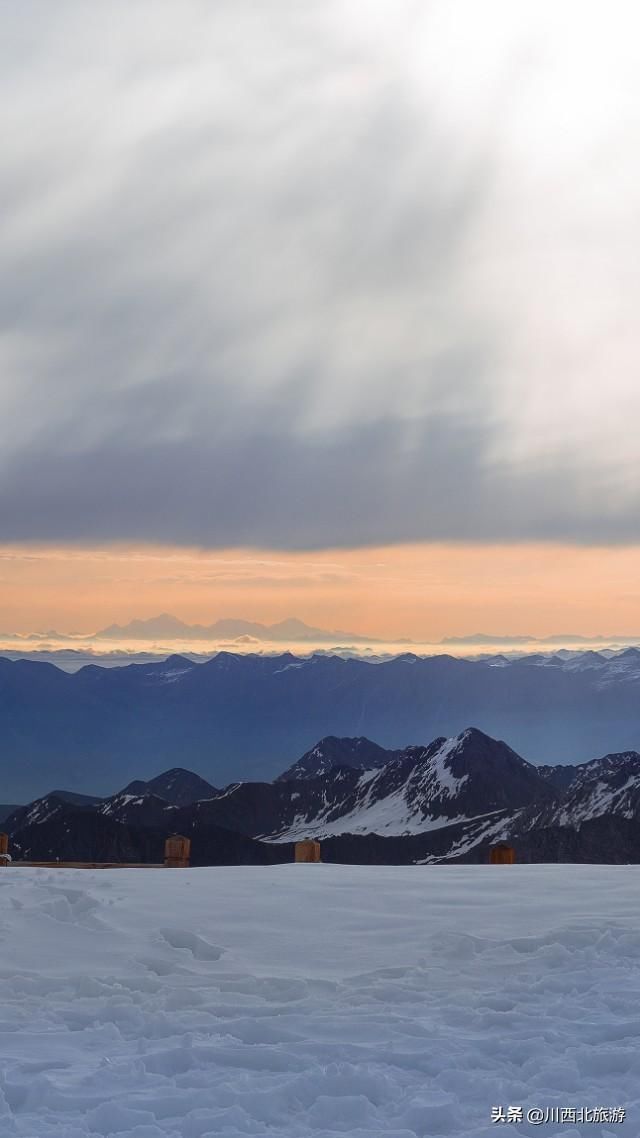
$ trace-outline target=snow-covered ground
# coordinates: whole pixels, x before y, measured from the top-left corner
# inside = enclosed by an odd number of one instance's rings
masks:
[[[489,1136],[502,1129],[491,1121],[491,1107],[626,1107],[625,1124],[515,1124],[518,1135],[640,1135],[640,866],[346,867],[327,864],[177,870],[80,871],[9,868],[0,873],[0,1135],[4,1138],[80,1138],[115,1135],[137,1138],[267,1137],[274,1138]]]

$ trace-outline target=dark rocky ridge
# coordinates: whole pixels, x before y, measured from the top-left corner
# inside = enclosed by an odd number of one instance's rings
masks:
[[[166,771],[152,779],[145,781],[137,779],[128,784],[120,794],[125,795],[156,795],[161,799],[176,806],[188,805],[201,799],[216,796],[221,792],[198,775],[183,768],[177,767]]]

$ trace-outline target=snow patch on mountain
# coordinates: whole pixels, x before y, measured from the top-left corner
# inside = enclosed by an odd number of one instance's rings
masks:
[[[97,812],[107,816],[117,814],[125,807],[133,805],[138,806],[142,805],[145,796],[138,796],[124,793],[112,797],[100,805]]]
[[[469,777],[467,774],[456,778],[451,771],[450,760],[461,751],[463,744],[470,738],[471,732],[467,730],[458,736],[447,740],[440,749],[433,757],[430,764],[433,775],[442,793],[453,798],[459,793],[463,785],[467,782]]]
[[[44,798],[35,802],[25,815],[25,823],[30,825],[33,824],[43,824],[55,816],[61,810],[61,803],[49,798]]]
[[[517,811],[515,815],[509,816],[503,811],[498,811],[490,815],[471,820],[475,824],[469,827],[462,838],[458,841],[452,843],[448,850],[446,860],[454,860],[467,854],[482,842],[490,841],[493,843],[508,838],[510,832],[514,827],[521,812]],[[431,855],[426,858],[419,860],[417,864],[427,864],[443,860]]]

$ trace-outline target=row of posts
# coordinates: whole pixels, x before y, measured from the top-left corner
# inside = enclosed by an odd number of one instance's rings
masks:
[[[173,835],[165,840],[164,855],[164,866],[168,868],[188,868],[190,864],[191,840],[187,837],[180,835]],[[308,840],[295,843],[295,862],[321,862],[321,852],[320,843],[314,840]],[[9,853],[9,836],[5,833],[0,833],[0,867],[5,867],[12,863]],[[75,863],[82,865],[98,864],[100,863]],[[56,865],[56,861],[45,864]]]
[[[175,836],[167,840],[165,847],[165,866],[189,866],[190,840],[179,836]],[[303,840],[295,843],[295,849],[294,858],[296,862],[317,863],[321,861],[321,846],[319,841],[313,840]],[[490,851],[490,864],[515,864],[515,849],[504,842],[500,842],[492,847]]]
[[[165,841],[164,854],[164,866],[168,868],[187,868],[190,864],[191,840],[181,835],[172,835]],[[309,863],[319,863],[321,859],[321,847],[319,842],[314,839],[295,842],[294,858],[296,862]],[[506,843],[501,842],[491,848],[490,853],[490,864],[513,864],[515,860],[515,850]],[[0,868],[8,866],[11,862],[9,851],[9,836],[5,833],[0,833]],[[56,862],[46,863],[54,866]]]
[[[295,862],[321,862],[321,849],[319,841],[299,841],[295,845]],[[515,864],[515,849],[503,841],[490,848],[490,864]]]
[[[166,839],[164,849],[164,866],[170,868],[188,868],[190,863],[191,840],[181,835],[173,835]],[[0,868],[9,866],[12,860],[9,851],[9,836],[5,833],[0,833]],[[62,865],[74,865],[87,866],[105,864],[111,865],[118,863],[66,862],[58,859],[50,862],[25,862],[25,864],[38,864],[55,866],[58,862]]]

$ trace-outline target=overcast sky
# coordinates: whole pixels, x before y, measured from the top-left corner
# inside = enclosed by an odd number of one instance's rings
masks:
[[[6,542],[153,542],[210,548],[253,546],[291,551],[428,541],[552,540],[579,544],[633,542],[639,540],[640,297],[640,82],[637,4],[629,2],[463,0],[152,0],[87,4],[82,0],[22,0],[3,7],[0,46],[0,538]]]

